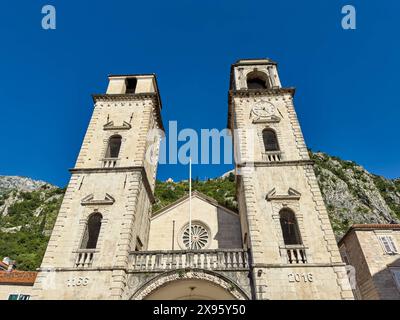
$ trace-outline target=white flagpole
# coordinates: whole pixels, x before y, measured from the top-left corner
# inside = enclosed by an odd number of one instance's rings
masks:
[[[189,250],[193,249],[192,248],[192,183],[191,179],[192,181],[191,175],[192,177],[192,165],[191,158],[190,156],[189,163]]]

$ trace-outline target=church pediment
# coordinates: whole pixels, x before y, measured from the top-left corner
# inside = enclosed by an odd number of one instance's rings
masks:
[[[93,193],[85,197],[81,200],[81,205],[85,206],[86,205],[112,205],[115,201],[115,199],[110,195],[106,193],[105,198],[103,199],[94,199]]]
[[[131,124],[130,124],[125,121],[123,121],[122,125],[114,125],[114,122],[112,121],[110,121],[104,125],[103,128],[105,130],[129,130],[131,128]]]
[[[267,193],[266,199],[267,201],[278,200],[299,200],[301,196],[301,193],[296,190],[292,188],[289,188],[287,194],[277,194],[275,188],[272,189],[272,190]]]

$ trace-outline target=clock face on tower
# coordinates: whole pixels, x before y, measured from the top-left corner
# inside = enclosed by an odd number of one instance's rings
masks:
[[[275,107],[272,103],[263,101],[259,102],[253,107],[252,112],[253,113],[259,118],[262,118],[274,115],[275,111]]]

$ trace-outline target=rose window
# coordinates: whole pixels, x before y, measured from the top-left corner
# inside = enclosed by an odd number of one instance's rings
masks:
[[[206,247],[209,241],[209,233],[207,229],[203,226],[199,224],[192,224],[191,227],[191,249],[198,250],[202,249]],[[187,226],[184,230],[182,234],[182,241],[184,245],[188,250],[189,248],[189,242],[190,237],[189,230],[189,226]]]

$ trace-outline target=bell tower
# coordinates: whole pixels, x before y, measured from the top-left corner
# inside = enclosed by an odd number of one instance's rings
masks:
[[[352,299],[353,296],[346,273],[345,266],[341,259],[322,196],[313,169],[313,163],[310,159],[293,104],[294,88],[282,87],[275,62],[269,59],[238,60],[231,68],[229,99],[228,126],[233,134],[235,153],[235,165],[237,176],[237,192],[244,244],[250,249],[252,258],[252,276],[254,287],[254,295],[256,299]]]
[[[160,113],[161,103],[155,74],[144,74],[140,75],[110,75],[106,94],[93,94],[94,110],[75,167],[70,170],[72,175],[65,194],[34,288],[33,299],[123,299],[125,291],[130,252],[147,249],[151,206],[154,201],[154,190],[159,149],[159,137],[163,127]]]

